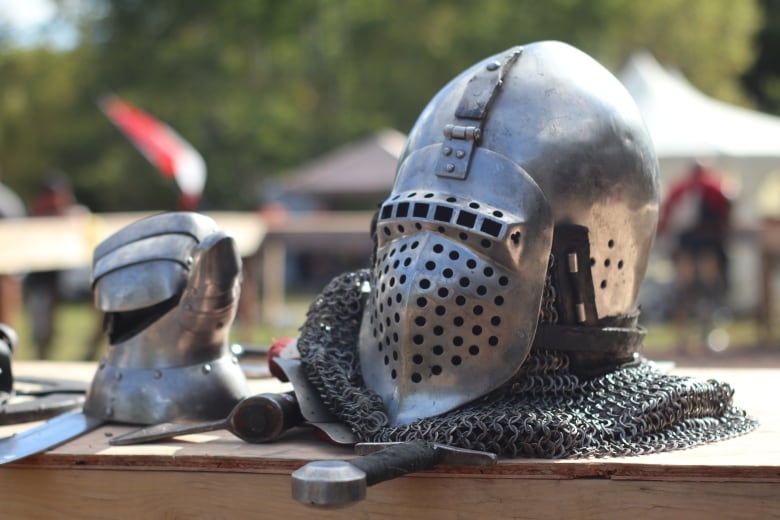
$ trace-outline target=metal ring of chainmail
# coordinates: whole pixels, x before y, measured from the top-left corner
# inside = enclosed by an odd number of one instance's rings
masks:
[[[513,380],[489,395],[451,412],[397,427],[389,427],[381,398],[364,385],[360,372],[357,343],[364,304],[363,287],[371,281],[369,270],[361,270],[336,277],[312,303],[298,341],[298,346],[307,375],[331,411],[351,428],[361,442],[393,442],[423,439],[469,449],[492,452],[507,457],[566,458],[636,455],[687,448],[747,433],[759,424],[732,404],[733,389],[726,383],[664,373],[647,360],[588,379],[581,379],[569,371],[569,360],[566,354],[554,351],[532,351]]]

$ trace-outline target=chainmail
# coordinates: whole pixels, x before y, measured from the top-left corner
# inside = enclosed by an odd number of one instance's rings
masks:
[[[381,398],[365,386],[361,377],[357,343],[370,272],[361,270],[335,278],[312,303],[298,341],[298,346],[307,375],[330,410],[351,428],[360,442],[392,442],[422,439],[464,448],[491,452],[508,457],[567,458],[634,455],[687,448],[747,433],[758,423],[732,404],[733,390],[728,384],[663,373],[647,360],[591,379],[581,379],[569,371],[569,359],[561,352],[533,350],[513,379],[494,392],[460,408],[439,416],[421,419],[406,425],[390,427]],[[541,321],[554,320],[554,309],[549,303],[555,292],[549,282],[540,316]]]

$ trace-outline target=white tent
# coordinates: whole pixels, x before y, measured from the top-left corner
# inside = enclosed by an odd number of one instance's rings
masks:
[[[678,176],[683,175],[693,159],[703,159],[725,172],[735,188],[735,223],[741,238],[731,245],[732,304],[741,308],[749,308],[757,303],[759,262],[756,228],[760,215],[772,207],[772,202],[766,200],[771,192],[768,188],[780,167],[780,118],[735,106],[710,98],[696,89],[680,74],[665,69],[648,52],[638,52],[629,60],[618,76],[636,101],[648,127],[659,158],[662,189]],[[773,205],[780,207],[780,200],[776,200]]]
[[[698,91],[683,76],[665,70],[648,52],[639,52],[631,58],[620,75],[620,79],[635,99],[651,132],[659,157],[723,156],[740,157],[780,157],[780,118],[741,108],[710,98]]]
[[[618,76],[635,99],[651,134],[661,165],[661,181],[666,183],[681,174],[693,159],[705,159],[730,174],[740,187],[736,207],[736,216],[744,222],[753,221],[757,216],[755,200],[763,178],[772,171],[780,168],[780,118],[735,106],[710,98],[696,89],[681,75],[665,69],[648,52],[639,52],[632,56]]]

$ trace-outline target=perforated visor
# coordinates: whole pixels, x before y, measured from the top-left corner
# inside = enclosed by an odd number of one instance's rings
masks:
[[[491,173],[506,167],[507,186],[515,195],[515,206],[494,204],[506,201],[506,196],[477,198],[453,191],[468,184],[461,180],[439,181],[436,186],[450,191],[427,189],[395,192],[382,207],[377,224],[378,248],[370,297],[362,320],[359,344],[362,374],[367,385],[382,396],[391,423],[397,425],[443,413],[485,394],[504,383],[514,375],[529,352],[536,326],[551,243],[551,218],[541,191],[525,172],[505,160],[491,161]],[[496,160],[496,154],[482,156]]]

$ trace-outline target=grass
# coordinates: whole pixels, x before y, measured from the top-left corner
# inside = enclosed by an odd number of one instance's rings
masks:
[[[101,325],[100,316],[89,302],[60,304],[55,316],[55,332],[50,359],[60,361],[81,361],[86,359],[97,360],[104,353],[108,343],[104,335],[100,336],[101,342],[92,356],[91,342],[99,332]],[[231,341],[254,346],[269,346],[274,339],[280,337],[297,335],[297,330],[303,322],[307,306],[293,299],[288,306],[291,317],[288,324],[277,326],[260,323],[246,325],[235,323],[231,331]],[[18,324],[11,324],[19,336],[19,343],[14,355],[14,359],[27,360],[36,359],[37,355],[31,336],[31,327],[29,314],[23,310]]]
[[[647,326],[648,332],[645,341],[645,352],[654,356],[672,354],[678,343],[678,331],[671,323],[656,323]],[[742,319],[725,324],[721,327],[726,333],[729,340],[728,349],[735,349],[748,348],[762,344],[764,338],[759,334],[759,330],[754,320],[750,319]],[[696,328],[692,326],[688,332],[689,341],[700,341],[702,345],[691,345],[696,348],[707,349],[701,338],[697,334]],[[780,331],[776,326],[770,342],[775,345],[780,345]]]
[[[89,346],[100,325],[98,315],[89,302],[61,304],[56,314],[54,342],[51,353],[51,359],[62,361],[71,361],[84,360],[89,351]],[[289,318],[286,323],[279,325],[264,323],[245,324],[235,323],[231,333],[231,341],[254,346],[268,346],[276,338],[286,336],[295,336],[304,320],[306,310],[313,296],[303,296],[289,298],[287,308]],[[645,342],[645,354],[652,358],[666,357],[673,353],[677,343],[677,333],[675,328],[669,324],[647,324],[648,332]],[[749,347],[758,344],[760,339],[755,323],[749,319],[740,319],[724,325],[730,339],[730,349]],[[9,324],[15,328],[19,336],[19,345],[14,355],[15,359],[36,359],[36,352],[30,337],[30,325],[29,316],[26,311],[21,312],[20,324]],[[97,359],[105,350],[107,343],[103,338],[101,343],[92,359]],[[773,341],[774,345],[780,345],[780,327],[775,327]]]
[[[54,336],[50,358],[59,361],[68,361],[83,360],[94,335],[100,326],[99,317],[90,303],[67,303],[59,306],[55,315]],[[14,354],[14,359],[36,359],[37,353],[31,335],[31,323],[29,313],[23,308],[18,326],[13,325],[19,337],[18,346]],[[103,341],[102,350],[107,342]]]

